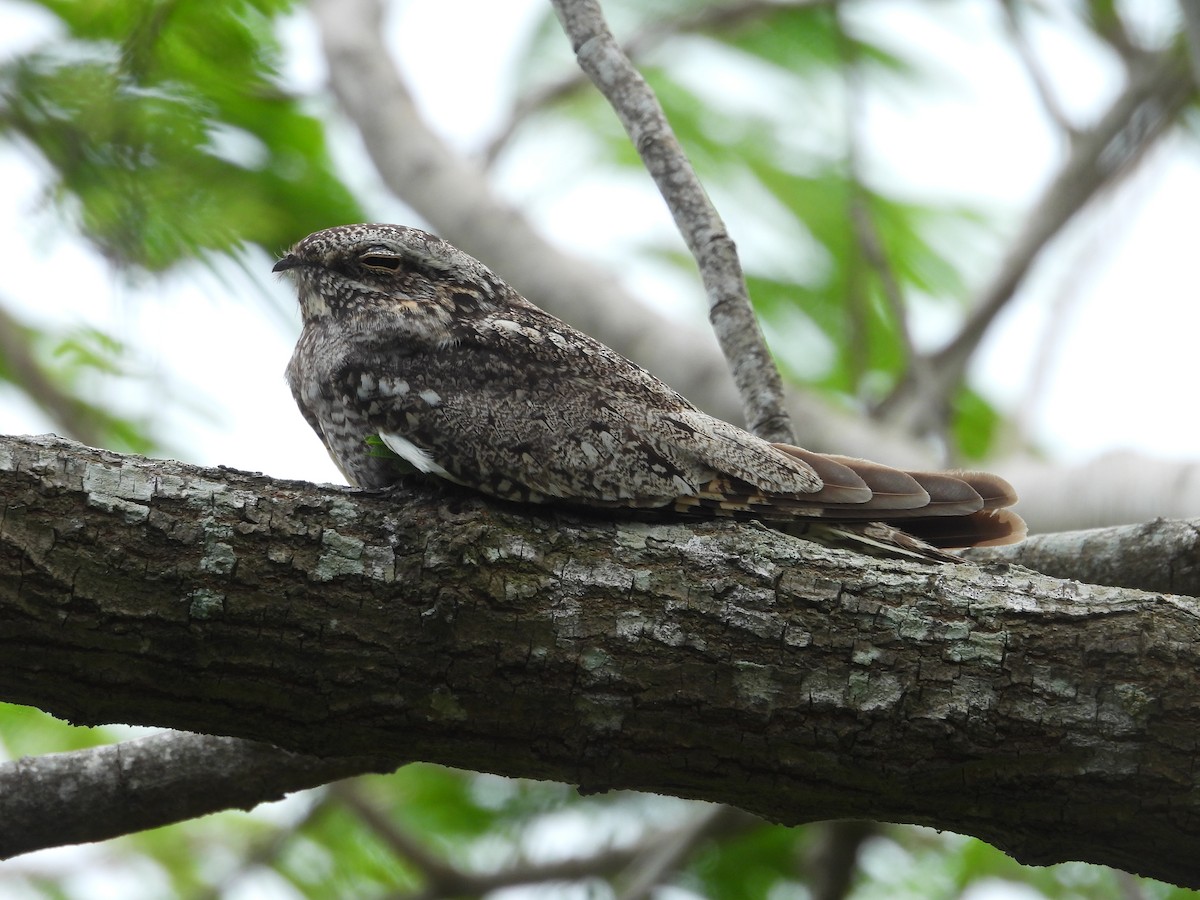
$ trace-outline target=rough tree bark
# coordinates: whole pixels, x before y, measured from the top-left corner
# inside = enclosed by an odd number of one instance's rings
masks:
[[[474,769],[578,783],[586,790],[633,788],[726,802],[782,823],[853,817],[917,823],[978,835],[1029,864],[1074,859],[1100,862],[1190,886],[1200,886],[1200,803],[1195,764],[1200,726],[1200,603],[1190,598],[1063,582],[1004,564],[926,565],[826,549],[755,525],[628,523],[486,503],[475,497],[417,488],[380,496],[95,451],[53,438],[0,439],[0,696],[80,723],[135,722],[261,741],[308,755],[432,761]]]

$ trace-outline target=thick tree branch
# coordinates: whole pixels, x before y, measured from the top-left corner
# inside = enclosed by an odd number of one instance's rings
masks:
[[[749,430],[768,440],[791,442],[795,440],[783,399],[782,379],[770,355],[749,298],[736,247],[689,162],[651,88],[629,60],[610,31],[597,0],[551,0],[583,70],[610,103],[669,208],[677,226],[698,265],[709,300],[711,323],[737,385]]]
[[[580,784],[587,790],[646,789],[732,804],[779,822],[861,817],[933,825],[983,837],[1024,861],[1095,860],[1190,886],[1200,885],[1200,794],[1193,789],[1200,718],[1200,603],[1192,599],[1062,582],[1009,566],[937,565],[866,559],[752,525],[623,523],[486,503],[477,497],[415,489],[372,495],[95,451],[49,437],[0,441],[0,696],[82,723],[131,722],[265,741],[308,755],[369,757],[382,766],[411,759]]]

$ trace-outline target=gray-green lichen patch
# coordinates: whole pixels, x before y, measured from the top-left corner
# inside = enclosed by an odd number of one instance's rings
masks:
[[[105,512],[119,514],[127,524],[134,524],[144,521],[148,518],[150,511],[149,507],[139,502],[131,501],[115,496],[98,493],[88,493],[87,498],[88,505]]]
[[[734,661],[734,678],[733,683],[740,701],[749,709],[761,713],[769,712],[776,707],[778,698],[782,690],[776,667],[743,660]]]
[[[85,467],[81,483],[85,493],[137,502],[148,502],[154,493],[153,480],[144,475],[89,462]]]
[[[629,610],[619,614],[614,623],[614,630],[615,636],[632,643],[640,640],[647,626],[647,621],[644,615],[638,610]]]
[[[467,718],[467,714],[455,695],[444,688],[438,688],[429,697],[429,704],[431,709],[440,718],[445,720],[460,721]]]
[[[797,705],[805,701],[813,707],[819,709],[841,707],[846,689],[846,683],[834,674],[821,671],[814,671],[805,675],[801,684],[800,695],[797,699]]]
[[[883,655],[883,651],[878,647],[874,645],[857,642],[852,655],[852,662],[857,665],[866,666],[870,666],[880,659]]]
[[[538,560],[542,555],[540,549],[536,547],[518,535],[510,535],[503,542],[493,545],[485,546],[480,549],[480,557],[484,562],[493,563],[508,559],[525,560]]]
[[[685,527],[673,524],[645,523],[623,523],[617,528],[614,537],[618,547],[640,552],[648,547],[678,546],[683,542],[694,536],[694,532]]]
[[[993,685],[986,679],[963,675],[951,681],[937,684],[925,683],[920,689],[919,716],[937,720],[960,721],[985,712],[995,706],[996,696]]]
[[[358,506],[347,499],[335,496],[327,501],[325,508],[330,519],[339,525],[345,526],[355,523],[359,518]]]
[[[326,528],[321,534],[321,543],[329,552],[348,559],[360,559],[366,546],[365,542],[357,537],[344,535],[335,530]]]
[[[611,681],[616,673],[616,668],[613,658],[607,653],[598,647],[589,647],[582,652],[579,658],[580,668],[589,676],[588,683],[594,683]]]
[[[975,630],[966,635],[965,639],[956,641],[946,650],[945,658],[954,662],[969,662],[999,665],[1003,659],[1007,642],[1007,634],[1003,632],[986,633]]]
[[[321,536],[321,543],[325,548],[310,576],[317,581],[330,581],[337,577],[347,575],[363,575],[365,571],[363,556],[365,544],[360,538],[343,535],[332,529],[325,529]]]
[[[202,588],[193,591],[188,595],[189,605],[189,615],[190,619],[204,620],[217,617],[224,614],[226,595]]]
[[[272,562],[284,564],[291,563],[294,557],[293,551],[289,547],[273,545],[267,549],[267,558]]]
[[[396,561],[394,549],[387,546],[365,546],[362,554],[363,574],[375,580],[390,583],[396,580]]]
[[[1118,683],[1101,688],[1097,709],[1097,719],[1106,726],[1110,734],[1136,734],[1145,727],[1146,719],[1156,706],[1154,700],[1139,686],[1127,683]]]
[[[761,638],[772,639],[780,637],[780,622],[777,616],[767,610],[749,609],[729,603],[720,616],[721,621],[731,628],[749,633]]]
[[[899,680],[891,674],[870,669],[861,669],[850,672],[848,681],[846,698],[849,704],[862,711],[888,710],[899,702],[903,695],[903,689]]]
[[[590,731],[603,732],[619,732],[624,724],[625,714],[629,703],[628,699],[617,695],[610,695],[590,692],[576,695],[575,709],[580,719]]]
[[[205,553],[198,565],[199,571],[207,573],[222,575],[228,575],[233,572],[237,561],[236,553],[231,545],[217,541],[213,541],[205,545]]]

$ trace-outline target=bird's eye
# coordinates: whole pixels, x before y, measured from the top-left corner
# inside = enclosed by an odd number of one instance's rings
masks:
[[[366,267],[373,270],[395,272],[400,268],[402,260],[399,256],[376,253],[371,253],[361,256],[361,263]]]

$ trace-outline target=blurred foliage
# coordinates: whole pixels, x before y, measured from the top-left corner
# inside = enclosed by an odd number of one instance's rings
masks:
[[[25,392],[50,418],[55,428],[86,443],[126,452],[146,454],[159,448],[148,422],[134,414],[124,414],[112,405],[103,389],[127,378],[143,381],[134,352],[123,343],[102,331],[88,326],[52,331],[33,328],[0,310],[0,328],[6,333],[0,336],[0,381]],[[158,395],[162,399],[164,387],[160,385]]]
[[[290,2],[219,2],[140,0],[43,0],[40,4],[59,19],[64,35],[0,66],[0,135],[20,139],[43,156],[53,177],[49,192],[56,205],[70,214],[79,231],[115,264],[159,271],[210,252],[229,253],[244,243],[258,244],[273,254],[309,232],[329,224],[362,219],[360,206],[333,172],[326,148],[324,124],[303,111],[302,104],[278,83],[279,49],[272,19],[292,7]]]
[[[961,309],[968,299],[975,249],[997,239],[995,221],[980,210],[895,197],[857,172],[846,100],[864,83],[892,91],[933,89],[918,61],[842,28],[831,4],[715,4],[706,0],[604,0],[620,36],[655,34],[644,69],[702,178],[728,217],[769,217],[780,246],[747,264],[749,287],[783,369],[798,380],[869,407],[903,376],[908,362],[895,309],[855,230],[854,203],[866,209],[905,301],[904,314]],[[46,200],[119,269],[155,273],[254,244],[273,254],[310,230],[363,218],[359,204],[331,168],[324,123],[282,84],[275,20],[293,6],[281,0],[37,0],[59,22],[60,36],[0,65],[0,134],[40,157],[49,176]],[[420,863],[372,828],[336,788],[313,791],[249,814],[226,813],[113,841],[0,864],[0,895],[8,897],[382,897],[421,893],[428,881]],[[600,855],[592,878],[555,882],[539,896],[611,897],[652,839],[687,823],[699,807],[671,798],[626,794],[582,797],[566,786],[469,774],[414,763],[391,776],[357,780],[354,790],[429,854],[471,876],[538,868],[574,855]],[[885,827],[860,846],[849,895],[856,898],[955,897],[976,886],[1021,885],[1022,896],[1108,898],[1194,896],[1094,866],[1023,867],[982,842],[915,828]],[[750,822],[702,840],[673,879],[680,896],[771,900],[807,896],[821,827],[789,828]],[[107,446],[144,452],[153,442],[147,428],[85,398],[96,380],[137,369],[128,348],[95,329],[52,335],[14,324],[37,366],[62,393],[95,417]],[[122,738],[122,729],[76,729],[30,709],[0,705],[0,743],[8,756],[81,748]],[[641,165],[608,107],[590,93],[570,93],[528,121],[562,121],[593,136],[613,170],[641,172]],[[992,445],[1001,419],[985,397],[963,385],[950,428],[959,454],[982,457]],[[549,12],[516,59],[516,82],[536,89],[539,79],[567,72],[571,56]],[[1095,1],[1072,7],[1098,41],[1126,41],[1117,5]],[[771,85],[771,105],[722,94],[720,73],[737,69]],[[663,244],[644,250],[691,274],[693,261]],[[0,356],[0,380],[21,384],[14,358]]]
[[[250,243],[273,255],[311,231],[336,223],[362,220],[361,207],[334,172],[326,147],[325,124],[304,111],[303,99],[289,95],[279,81],[280,50],[274,32],[274,19],[291,8],[291,2],[201,2],[197,0],[39,0],[38,4],[55,17],[61,35],[0,64],[0,136],[39,156],[49,176],[44,198],[116,268],[129,274],[159,273],[188,262],[210,263],[216,254],[231,255]],[[164,452],[172,449],[153,428],[150,413],[124,415],[97,404],[94,374],[129,369],[137,357],[115,339],[94,329],[59,338],[21,327],[34,352],[27,354],[17,375],[0,358],[0,376],[44,408],[59,432],[95,445],[131,452]],[[58,391],[33,391],[38,380],[56,384]],[[46,344],[61,341],[47,359]]]

